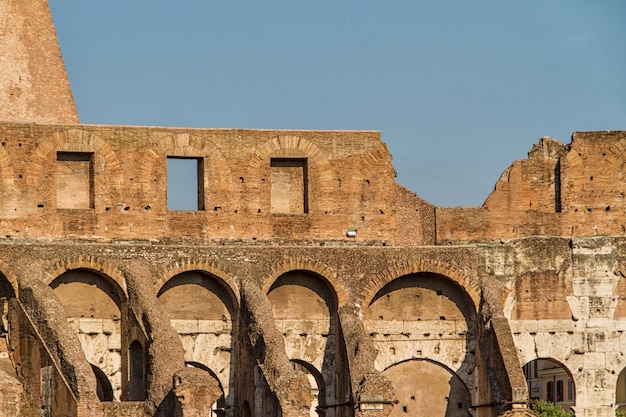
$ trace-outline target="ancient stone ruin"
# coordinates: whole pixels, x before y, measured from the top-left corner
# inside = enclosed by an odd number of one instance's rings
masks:
[[[266,131],[79,125],[46,0],[0,0],[0,318],[0,416],[126,417],[267,416],[381,417],[386,416],[530,416],[529,402],[540,398],[574,411],[578,417],[608,417],[626,403],[626,204],[626,132],[578,132],[567,145],[546,137],[505,171],[482,208],[438,208],[395,183],[391,156],[377,131]],[[196,173],[196,210],[168,210],[168,161],[176,159],[191,165]]]

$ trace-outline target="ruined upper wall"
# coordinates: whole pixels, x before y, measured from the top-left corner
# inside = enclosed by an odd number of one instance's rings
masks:
[[[47,0],[0,0],[0,121],[48,123],[78,123],[78,117],[66,73],[48,5]]]
[[[25,237],[119,239],[177,239],[266,241],[307,243],[323,240],[328,241],[392,245],[397,241],[398,206],[403,224],[400,241],[404,245],[434,244],[434,207],[396,185],[390,155],[378,132],[358,131],[291,131],[180,129],[101,126],[48,126],[4,123],[0,126],[0,236],[16,238]],[[198,165],[199,210],[167,210],[167,157],[187,158]],[[356,237],[348,236],[348,231],[356,231]]]
[[[565,145],[551,138],[543,138],[529,153],[529,159],[515,161],[502,175],[496,184],[495,188],[481,208],[437,208],[437,241],[441,243],[494,240],[532,236],[622,236],[626,234],[626,182],[626,131],[605,131],[601,132],[577,132],[573,134],[571,144]]]

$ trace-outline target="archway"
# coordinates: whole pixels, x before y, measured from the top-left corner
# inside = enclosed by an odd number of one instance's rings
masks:
[[[115,281],[104,275],[88,269],[76,269],[65,272],[52,281],[50,285],[63,306],[67,316],[68,324],[78,337],[87,361],[96,365],[100,373],[96,373],[101,386],[106,387],[111,386],[113,399],[118,400],[122,399],[122,376],[126,353],[122,347],[122,326],[125,320],[125,298],[124,293]],[[101,378],[107,378],[107,383]]]
[[[294,270],[282,274],[273,282],[268,292],[268,298],[272,306],[272,312],[276,325],[283,335],[287,355],[295,366],[309,376],[313,390],[318,389],[319,415],[337,417],[347,415],[348,411],[345,407],[325,407],[330,404],[344,404],[350,401],[350,384],[342,377],[349,372],[343,338],[337,313],[337,297],[328,280],[316,273],[304,270]],[[313,406],[311,415],[317,415]]]
[[[383,371],[383,375],[389,379],[395,388],[398,402],[394,407],[389,417],[412,416],[451,417],[472,417],[468,410],[471,406],[471,397],[467,387],[454,372],[438,363],[427,360],[408,360],[394,365]]]
[[[234,397],[230,391],[230,384],[234,377],[234,368],[235,334],[236,330],[234,325],[237,315],[237,300],[233,291],[224,280],[204,271],[193,270],[180,273],[169,279],[160,290],[157,295],[173,326],[179,335],[185,351],[185,362],[212,373],[216,370],[215,377],[219,381],[226,398],[226,404],[219,407],[233,407]]]
[[[539,358],[529,362],[522,367],[523,372],[526,379],[530,400],[533,401],[541,400],[561,406],[566,411],[570,411],[575,404],[576,400],[576,395],[574,381],[570,371],[564,365],[553,359],[549,358]]]
[[[324,380],[320,372],[310,364],[299,360],[291,360],[294,370],[299,370],[306,374],[311,388],[312,399],[309,416],[312,417],[322,417],[326,415],[326,404],[325,400],[326,396],[326,389]]]
[[[96,389],[97,395],[100,401],[107,402],[113,401],[114,396],[113,389],[109,380],[106,374],[98,367],[92,364],[90,364],[94,373],[96,377],[97,386]]]
[[[225,393],[222,385],[219,381],[218,377],[210,368],[203,364],[195,362],[185,362],[185,366],[200,369],[210,374],[219,384],[220,389],[222,393],[220,397],[216,402],[212,404],[211,409],[214,415],[218,416],[222,416],[226,415],[225,411],[226,409],[226,404]]]

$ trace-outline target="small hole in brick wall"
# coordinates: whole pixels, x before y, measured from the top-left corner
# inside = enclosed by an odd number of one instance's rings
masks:
[[[124,209],[125,211],[129,211],[130,209],[129,205],[128,207],[127,205]]]
[[[18,178],[22,179],[20,178],[23,178],[22,174],[20,174],[19,173]]]
[[[244,183],[244,178],[243,177],[239,177],[240,182],[243,183]]]
[[[402,408],[404,413],[407,413],[407,406],[403,406]]]
[[[415,396],[411,396],[410,399],[414,401],[415,401]],[[417,351],[420,353],[421,355],[421,351]]]
[[[363,216],[361,216],[361,221],[364,221],[365,219],[365,217]]]
[[[3,147],[6,146],[6,142],[2,142],[2,145]]]
[[[365,179],[365,183],[368,185],[370,185],[370,183],[369,179]]]
[[[446,320],[446,317],[444,316],[440,316],[439,319],[442,320]]]
[[[37,207],[39,208],[43,208],[44,206],[44,204],[38,204]]]
[[[381,209],[379,209],[379,213],[382,214],[384,214],[384,211]]]
[[[221,207],[219,206],[215,206],[214,209],[215,212],[221,211]]]
[[[610,206],[607,206],[605,209],[605,211],[608,211],[606,212],[610,211]]]
[[[590,181],[593,181],[593,176],[591,176],[590,179]]]
[[[436,293],[438,296],[442,295],[442,291],[441,290],[437,290]]]
[[[106,206],[105,211],[110,211],[111,209],[111,207],[107,207]]]
[[[257,211],[257,213],[261,213],[261,209],[259,208]]]
[[[148,211],[151,210],[151,206],[147,205],[149,206],[145,206],[144,209],[144,210]]]
[[[592,208],[587,208],[587,212],[591,212],[592,210]]]
[[[18,143],[18,147],[21,147],[23,145],[20,143]]]

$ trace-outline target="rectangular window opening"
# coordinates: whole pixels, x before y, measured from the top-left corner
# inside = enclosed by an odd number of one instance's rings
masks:
[[[307,160],[302,158],[272,158],[270,178],[271,184],[271,212],[275,214],[303,214],[308,213],[308,185]]]
[[[56,184],[57,208],[62,209],[87,209],[94,208],[94,181],[93,154],[81,152],[57,152],[56,171]]]
[[[191,211],[204,210],[204,169],[203,158],[171,157],[167,157],[167,204],[168,210],[184,210]]]

